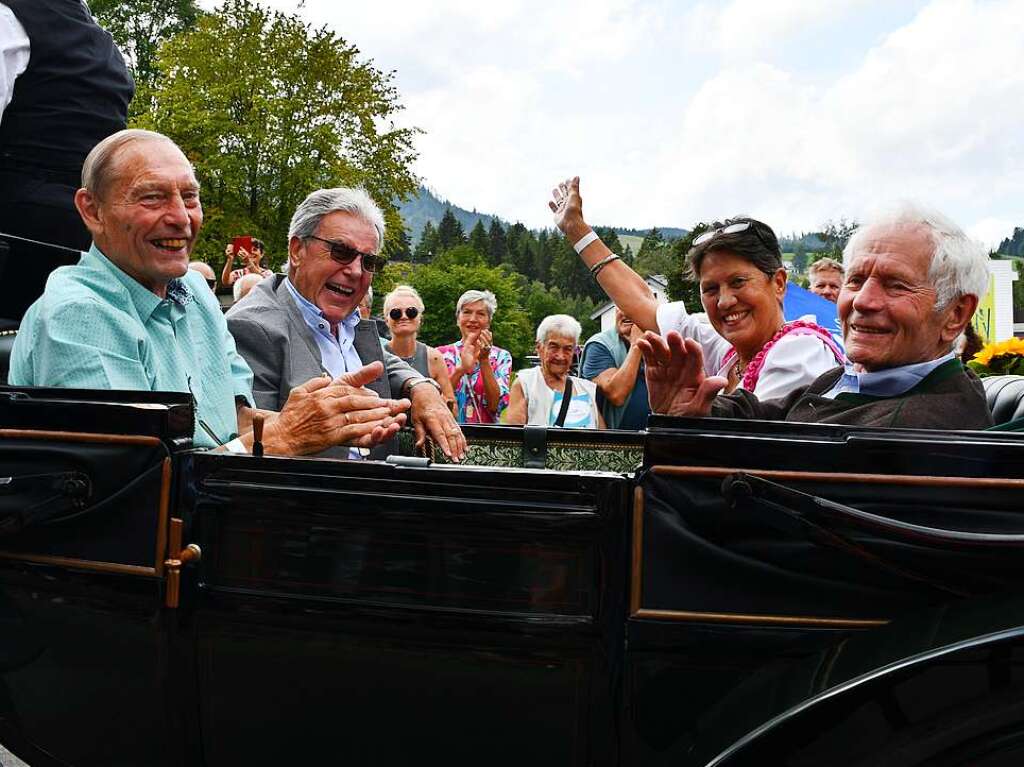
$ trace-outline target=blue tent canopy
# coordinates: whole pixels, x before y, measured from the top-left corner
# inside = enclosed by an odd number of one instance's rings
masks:
[[[842,345],[842,334],[838,318],[837,305],[823,298],[796,284],[788,282],[783,306],[785,320],[790,321],[795,320],[809,314],[814,315],[816,323],[829,331],[838,344]]]

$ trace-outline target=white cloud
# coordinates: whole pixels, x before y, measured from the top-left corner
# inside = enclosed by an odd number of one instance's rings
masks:
[[[723,71],[706,82],[690,103],[659,188],[683,188],[675,205],[694,219],[746,210],[791,228],[812,227],[838,215],[857,215],[876,200],[911,197],[933,203],[968,227],[997,213],[1005,218],[1024,194],[1024,146],[1018,126],[1024,122],[1024,2],[972,2],[968,0],[937,0],[867,53],[857,68],[832,83],[816,83],[763,63],[742,64]]]

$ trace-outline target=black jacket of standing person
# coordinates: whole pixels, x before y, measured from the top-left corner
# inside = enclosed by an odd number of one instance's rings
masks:
[[[87,249],[90,238],[72,203],[86,155],[103,138],[126,127],[128,105],[134,93],[134,83],[123,58],[109,33],[97,25],[82,0],[0,0],[0,50],[17,50],[14,59],[19,64],[0,85],[0,233],[61,245],[74,250],[40,248],[7,238],[0,245],[0,317],[17,320],[42,291],[49,271],[62,264],[78,262],[77,250]]]

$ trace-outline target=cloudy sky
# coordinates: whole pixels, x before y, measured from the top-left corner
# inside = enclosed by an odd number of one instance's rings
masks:
[[[642,0],[563,0],[559,2],[452,0],[411,1],[261,0],[335,30],[384,70],[394,70],[404,106],[403,123],[421,128],[416,171],[434,190],[458,204],[537,227],[551,224],[544,205],[553,182],[575,173],[581,176],[588,220],[623,226],[690,226],[695,222],[742,212],[763,218],[781,233],[815,229],[828,219],[859,216],[886,199],[913,198],[935,205],[989,244],[1024,224],[1024,0],[736,0],[717,2]]]

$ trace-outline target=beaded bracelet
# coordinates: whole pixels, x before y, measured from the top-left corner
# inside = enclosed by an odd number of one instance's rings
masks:
[[[590,268],[590,272],[593,277],[596,278],[601,270],[610,263],[621,258],[619,255],[613,253],[596,263]]]

